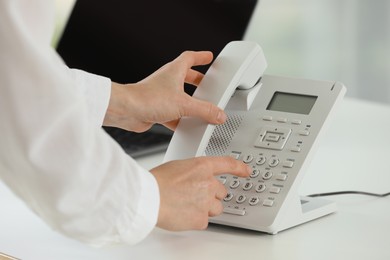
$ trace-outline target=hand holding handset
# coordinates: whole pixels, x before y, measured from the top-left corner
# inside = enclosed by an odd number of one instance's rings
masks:
[[[267,65],[262,49],[256,43],[250,42],[231,42],[223,49],[211,66],[203,79],[195,91],[192,97],[202,100],[208,101],[224,109],[233,94],[237,88],[248,89],[252,88],[259,79],[265,70]],[[198,118],[182,118],[179,123],[172,138],[163,162],[179,159],[185,159],[203,155],[209,139],[215,127]]]
[[[335,204],[321,199],[303,198],[298,197],[298,188],[307,167],[313,156],[316,147],[335,105],[341,100],[347,89],[340,83],[287,78],[263,75],[267,65],[263,52],[255,42],[237,41],[228,44],[213,63],[192,97],[211,102],[224,109],[228,116],[227,122],[218,126],[211,125],[201,119],[193,118],[182,118],[179,123],[166,153],[164,161],[183,159],[204,155],[213,156],[228,155],[243,161],[252,167],[253,171],[252,175],[246,179],[226,174],[218,177],[228,190],[228,195],[224,200],[224,214],[211,218],[209,222],[266,232],[274,234],[285,229],[331,213],[335,211]]]

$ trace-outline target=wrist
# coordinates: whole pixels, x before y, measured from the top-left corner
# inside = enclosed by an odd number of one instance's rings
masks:
[[[131,88],[127,87],[127,85],[120,84],[118,83],[112,82],[111,86],[111,90],[109,102],[103,123],[104,126],[108,126],[121,127],[122,122],[129,118],[129,112],[135,111],[129,107],[133,104],[132,95],[128,93]]]
[[[112,82],[111,89],[111,93],[109,103],[103,123],[104,126],[111,126],[121,128],[130,131],[139,132],[143,132],[147,130],[151,127],[151,124],[144,122],[144,118],[142,116],[143,111],[142,106],[144,107],[142,94],[140,95],[139,87],[136,86],[136,84],[121,84]]]
[[[113,82],[111,84],[111,89],[108,107],[107,108],[103,123],[104,126],[115,126],[115,122],[117,117],[119,117],[120,109],[120,102],[118,101],[118,97],[120,97],[121,87],[121,85],[117,83]]]

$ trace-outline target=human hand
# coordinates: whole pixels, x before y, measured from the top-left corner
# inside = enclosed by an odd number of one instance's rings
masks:
[[[160,191],[160,208],[157,226],[161,228],[173,231],[178,231],[196,229],[205,229],[208,225],[208,217],[218,215],[222,212],[223,208],[221,200],[226,196],[227,192],[223,184],[218,181],[214,176],[227,173],[242,177],[248,177],[251,171],[250,167],[240,161],[236,160],[231,157],[197,157],[191,159],[168,162],[151,170],[158,183]]]
[[[205,75],[191,68],[194,66],[205,65],[211,63],[213,57],[211,52],[200,52],[186,51],[173,61],[165,65],[145,79],[137,83],[124,85],[113,83],[110,103],[104,121],[104,126],[113,126],[122,128],[130,131],[141,132],[148,130],[154,123],[160,123],[173,130],[176,128],[179,119],[184,116],[190,116],[202,118],[209,123],[216,124],[220,124],[226,122],[226,115],[221,109],[211,103],[195,99],[184,92],[184,82],[197,86]]]

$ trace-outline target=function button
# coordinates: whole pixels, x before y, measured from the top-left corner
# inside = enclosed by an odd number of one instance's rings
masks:
[[[263,148],[277,150],[282,150],[284,147],[292,131],[291,129],[287,128],[278,127],[270,126],[264,126],[261,130],[254,143],[254,146],[259,148]],[[275,141],[275,136],[278,135],[279,137],[278,141]],[[266,140],[267,138],[272,139],[270,140]]]
[[[267,180],[271,179],[273,175],[272,171],[266,171],[262,174],[262,178],[265,180]]]
[[[273,200],[269,200],[267,199],[263,201],[263,206],[272,207],[274,203],[274,201]]]
[[[279,134],[271,133],[267,133],[265,137],[265,141],[274,142],[278,142],[280,140],[280,136]]]
[[[234,152],[231,152],[229,156],[233,157],[234,159],[238,160],[241,154],[242,153],[238,152],[232,151]]]
[[[263,155],[261,155],[257,158],[256,163],[258,165],[263,165],[266,161],[266,157]]]
[[[298,132],[300,134],[298,135],[305,136],[309,136],[310,132],[306,130],[302,130]]]
[[[301,150],[301,148],[299,147],[292,147],[290,150],[293,152],[300,152]]]
[[[246,201],[246,196],[244,195],[240,195],[236,198],[236,202],[240,204]]]
[[[255,178],[259,176],[260,172],[260,170],[256,169],[254,169],[251,174],[250,176],[251,178]]]
[[[245,211],[245,210],[236,209],[232,208],[224,208],[223,213],[226,213],[235,215],[244,216],[246,212]]]
[[[274,167],[278,165],[279,163],[279,159],[275,157],[273,157],[269,159],[268,164],[270,167]]]
[[[287,118],[281,118],[283,117],[279,118],[278,117],[277,122],[283,123],[286,123],[287,122]]]
[[[256,192],[260,193],[264,191],[265,191],[266,187],[267,186],[263,183],[258,183],[260,184],[257,184],[255,188]]]
[[[295,119],[290,122],[295,125],[299,125],[303,122],[301,120]]]
[[[217,179],[223,184],[225,184],[227,180],[226,177],[227,176],[221,176]]]
[[[252,154],[250,154],[246,155],[243,159],[243,162],[248,164],[248,163],[252,162],[252,161],[254,158]]]
[[[269,189],[270,193],[279,194],[281,190],[281,188],[277,187],[272,187]]]
[[[276,180],[283,181],[285,181],[287,178],[287,174],[279,174],[276,176]]]
[[[294,162],[292,161],[284,161],[283,163],[283,167],[288,168],[292,168],[294,164]]]
[[[272,121],[273,119],[273,117],[271,116],[263,116],[263,118],[261,118],[265,121]]]
[[[253,187],[253,183],[251,182],[246,182],[243,186],[243,190],[248,191],[249,190]]]
[[[240,185],[240,181],[238,180],[232,180],[230,183],[230,188],[234,189],[238,187]]]
[[[251,197],[249,201],[249,205],[254,206],[258,204],[260,200],[258,197],[254,196],[252,197]]]
[[[231,201],[234,195],[232,194],[234,193],[228,192],[224,199],[222,199],[226,202]]]

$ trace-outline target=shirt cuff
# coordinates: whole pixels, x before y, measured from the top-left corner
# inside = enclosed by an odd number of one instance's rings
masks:
[[[117,224],[118,232],[120,235],[122,242],[133,245],[141,241],[147,237],[157,224],[160,204],[160,196],[158,184],[154,176],[149,171],[145,170],[144,174],[141,175],[139,181],[139,196],[138,203],[135,207],[133,202],[130,197],[129,200],[128,205],[124,211],[123,215],[119,219]],[[136,214],[133,213],[135,209]],[[128,159],[132,160],[134,159],[130,158]]]
[[[84,97],[87,103],[88,111],[92,123],[99,127],[103,125],[104,118],[108,108],[111,92],[111,80],[108,78],[90,73],[81,70],[75,69],[70,69],[71,76],[76,83],[76,85],[80,87],[79,92],[80,90],[83,97]]]

